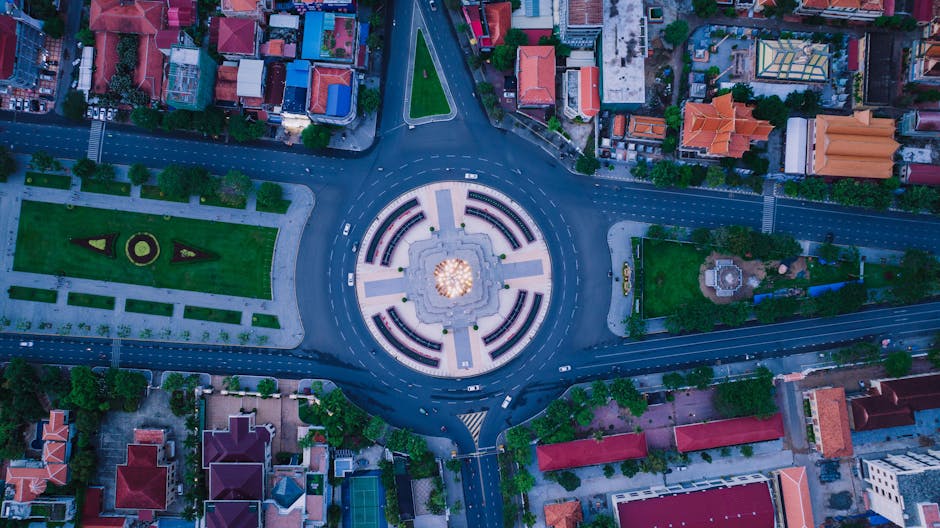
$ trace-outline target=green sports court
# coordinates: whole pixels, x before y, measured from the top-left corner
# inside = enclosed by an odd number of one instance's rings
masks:
[[[382,499],[379,489],[379,478],[375,476],[359,476],[350,478],[350,506],[351,528],[380,528],[386,525],[385,520],[380,511],[379,504]]]

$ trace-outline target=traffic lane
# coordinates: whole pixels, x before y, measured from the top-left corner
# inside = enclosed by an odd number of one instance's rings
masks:
[[[79,158],[84,157],[87,153],[89,134],[88,128],[81,129],[72,127],[53,128],[47,125],[43,125],[27,122],[6,122],[0,128],[0,144],[9,147],[16,152],[30,154],[41,149],[57,156]]]
[[[756,229],[760,229],[762,214],[762,203],[752,196],[729,193],[706,193],[657,189],[652,186],[637,184],[619,185],[595,188],[591,199],[594,206],[609,216],[614,221],[626,219],[669,225],[679,225],[687,227],[717,227],[725,225],[743,225]]]

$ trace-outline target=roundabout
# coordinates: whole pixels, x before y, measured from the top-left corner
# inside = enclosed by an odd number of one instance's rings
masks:
[[[355,267],[357,304],[370,334],[388,354],[411,369],[436,377],[461,378],[488,373],[510,362],[531,342],[546,316],[552,293],[552,264],[541,230],[521,206],[495,189],[473,183],[441,182],[424,185],[400,195],[380,211],[367,228]]]

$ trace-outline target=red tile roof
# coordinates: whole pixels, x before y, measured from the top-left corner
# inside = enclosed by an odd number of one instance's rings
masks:
[[[16,31],[16,21],[12,17],[5,15],[0,15],[0,79],[7,79],[12,76],[14,70],[17,40]]]
[[[212,462],[264,462],[268,450],[270,446],[271,435],[267,428],[254,425],[254,415],[238,415],[229,417],[229,430],[208,430],[203,432],[203,467],[208,469]]]
[[[940,165],[916,164],[910,164],[908,167],[907,183],[925,185],[940,186]]]
[[[261,506],[259,501],[205,501],[205,518],[206,528],[259,528],[261,524]]]
[[[158,465],[158,446],[152,445],[141,445],[129,444],[127,448],[127,464],[117,465],[115,507],[122,509],[164,510],[167,506],[168,467]]]
[[[71,436],[71,430],[67,422],[69,412],[61,410],[51,410],[49,422],[43,426],[43,441],[42,464],[37,466],[34,462],[24,466],[18,465],[8,465],[6,473],[6,484],[14,486],[14,500],[21,502],[30,502],[45,491],[49,480],[57,485],[63,486],[68,483],[68,442]]]
[[[553,46],[519,46],[517,52],[518,102],[519,106],[549,106],[555,104],[555,51]]]
[[[127,522],[127,518],[122,516],[114,516],[102,517],[101,514],[103,503],[103,487],[87,487],[85,494],[85,500],[81,520],[81,526],[84,528],[122,528]]]
[[[780,469],[778,476],[787,528],[815,528],[812,507],[812,502],[810,498],[806,468],[802,466]]]
[[[629,130],[628,135],[631,137],[653,139],[665,139],[667,126],[665,120],[661,118],[647,116],[631,115],[629,123]]]
[[[593,117],[599,112],[600,108],[599,83],[599,68],[595,66],[580,68],[580,91],[579,95],[580,109],[580,113],[587,117]]]
[[[600,26],[603,22],[603,0],[568,0],[567,5],[568,26]]]
[[[168,9],[167,13],[168,19],[168,25],[175,28],[191,26],[195,23],[195,4],[193,0],[168,0]]]
[[[850,38],[848,42],[847,63],[848,61],[847,68],[850,71],[857,71],[859,67],[859,47],[857,38]]]
[[[778,413],[768,419],[760,420],[755,417],[744,417],[675,427],[674,432],[677,450],[681,452],[687,452],[778,439],[784,436],[784,431],[782,415]]]
[[[766,141],[773,128],[768,121],[755,119],[752,115],[752,108],[742,103],[734,102],[730,93],[712,99],[712,103],[697,103],[687,102],[684,111],[682,146],[690,148],[703,148],[709,155],[739,158],[748,150],[752,141]]]
[[[161,445],[165,443],[166,439],[164,430],[160,429],[134,429],[134,439],[133,443],[138,444],[150,444]]]
[[[915,130],[920,131],[940,131],[940,112],[934,111],[922,111],[918,110],[916,116],[916,121]]]
[[[7,485],[14,485],[14,500],[20,502],[28,502],[33,500],[46,490],[49,473],[48,467],[30,467],[8,466],[5,479]]]
[[[621,114],[614,115],[613,126],[613,136],[617,138],[623,137],[625,133],[626,129],[627,119],[625,115]]]
[[[162,91],[164,63],[165,57],[157,46],[154,36],[141,36],[138,48],[138,64],[133,75],[134,86],[142,90],[151,97],[158,96]],[[95,65],[93,89],[94,93],[105,93],[108,89],[108,83],[115,71],[115,67],[118,62],[117,46],[120,36],[113,32],[100,31],[95,33],[96,44]]]
[[[215,90],[215,101],[233,102],[237,102],[237,74],[238,70],[237,66],[220,65],[217,70]]]
[[[51,410],[48,423],[44,424],[43,429],[42,437],[44,441],[68,442],[70,435],[70,429],[67,423],[67,411],[63,410]]]
[[[273,105],[282,105],[286,78],[286,66],[281,62],[269,63],[267,70],[264,94],[266,104]]]
[[[254,19],[234,18],[224,17],[213,19],[218,21],[218,41],[217,48],[219,53],[226,54],[255,55],[255,40],[257,29],[257,23]]]
[[[490,42],[492,46],[496,46],[504,44],[506,34],[511,27],[511,23],[512,11],[511,2],[498,2],[484,4],[484,10],[490,37]]]
[[[245,12],[252,12],[259,8],[257,0],[222,0],[221,6],[224,11]]]
[[[351,86],[352,72],[350,69],[321,67],[315,65],[312,69],[309,106],[309,111],[314,114],[325,114],[327,109],[328,91],[331,85],[339,84],[347,86]]]
[[[728,487],[721,487],[617,504],[620,528],[652,528],[671,527],[694,528],[771,528],[775,526],[774,515],[775,509],[768,484],[764,482],[753,483]]]
[[[210,465],[209,476],[209,499],[214,500],[258,500],[263,499],[263,488],[264,468],[262,463],[215,463]]]
[[[158,49],[164,50],[168,50],[174,45],[178,44],[181,31],[177,28],[175,29],[170,29],[160,30],[155,37],[155,43]]]
[[[642,458],[647,455],[647,446],[645,433],[628,433],[604,437],[601,441],[590,439],[579,440],[555,444],[541,445],[536,448],[539,470],[547,471],[617,462],[629,459]]]
[[[898,407],[886,397],[880,396],[869,396],[861,398],[852,399],[850,402],[853,420],[852,426],[855,431],[861,431],[908,425],[913,425],[915,421],[912,408],[906,407]]]
[[[940,408],[940,374],[923,375],[880,382],[880,394],[851,400],[854,430],[859,431],[915,424],[914,411]]]
[[[155,35],[157,31],[165,27],[165,2],[148,0],[138,0],[131,2],[124,2],[120,0],[92,0],[90,8],[89,27],[94,32],[105,31],[115,33],[122,33],[144,35]]]
[[[882,0],[803,0],[803,6],[816,9],[823,9],[834,8],[846,10],[856,9],[870,11],[884,11],[884,5]]]
[[[580,502],[578,500],[566,501],[568,502],[548,504],[544,506],[545,524],[550,527],[557,528],[576,528],[583,519],[583,514]]]
[[[814,418],[817,420],[821,438],[816,439],[820,445],[823,458],[833,458],[850,457],[854,454],[849,423],[848,412],[844,387],[831,388],[817,389],[810,393],[810,398],[815,401],[817,413]]]

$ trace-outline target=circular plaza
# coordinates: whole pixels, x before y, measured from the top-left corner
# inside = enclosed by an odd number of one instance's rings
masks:
[[[355,288],[358,304],[370,333],[386,352],[408,367],[433,376],[459,378],[482,374],[504,365],[518,355],[534,337],[545,318],[551,295],[551,261],[542,233],[528,213],[504,194],[473,182],[440,182],[416,188],[402,195],[382,209],[367,229],[357,256]]]

